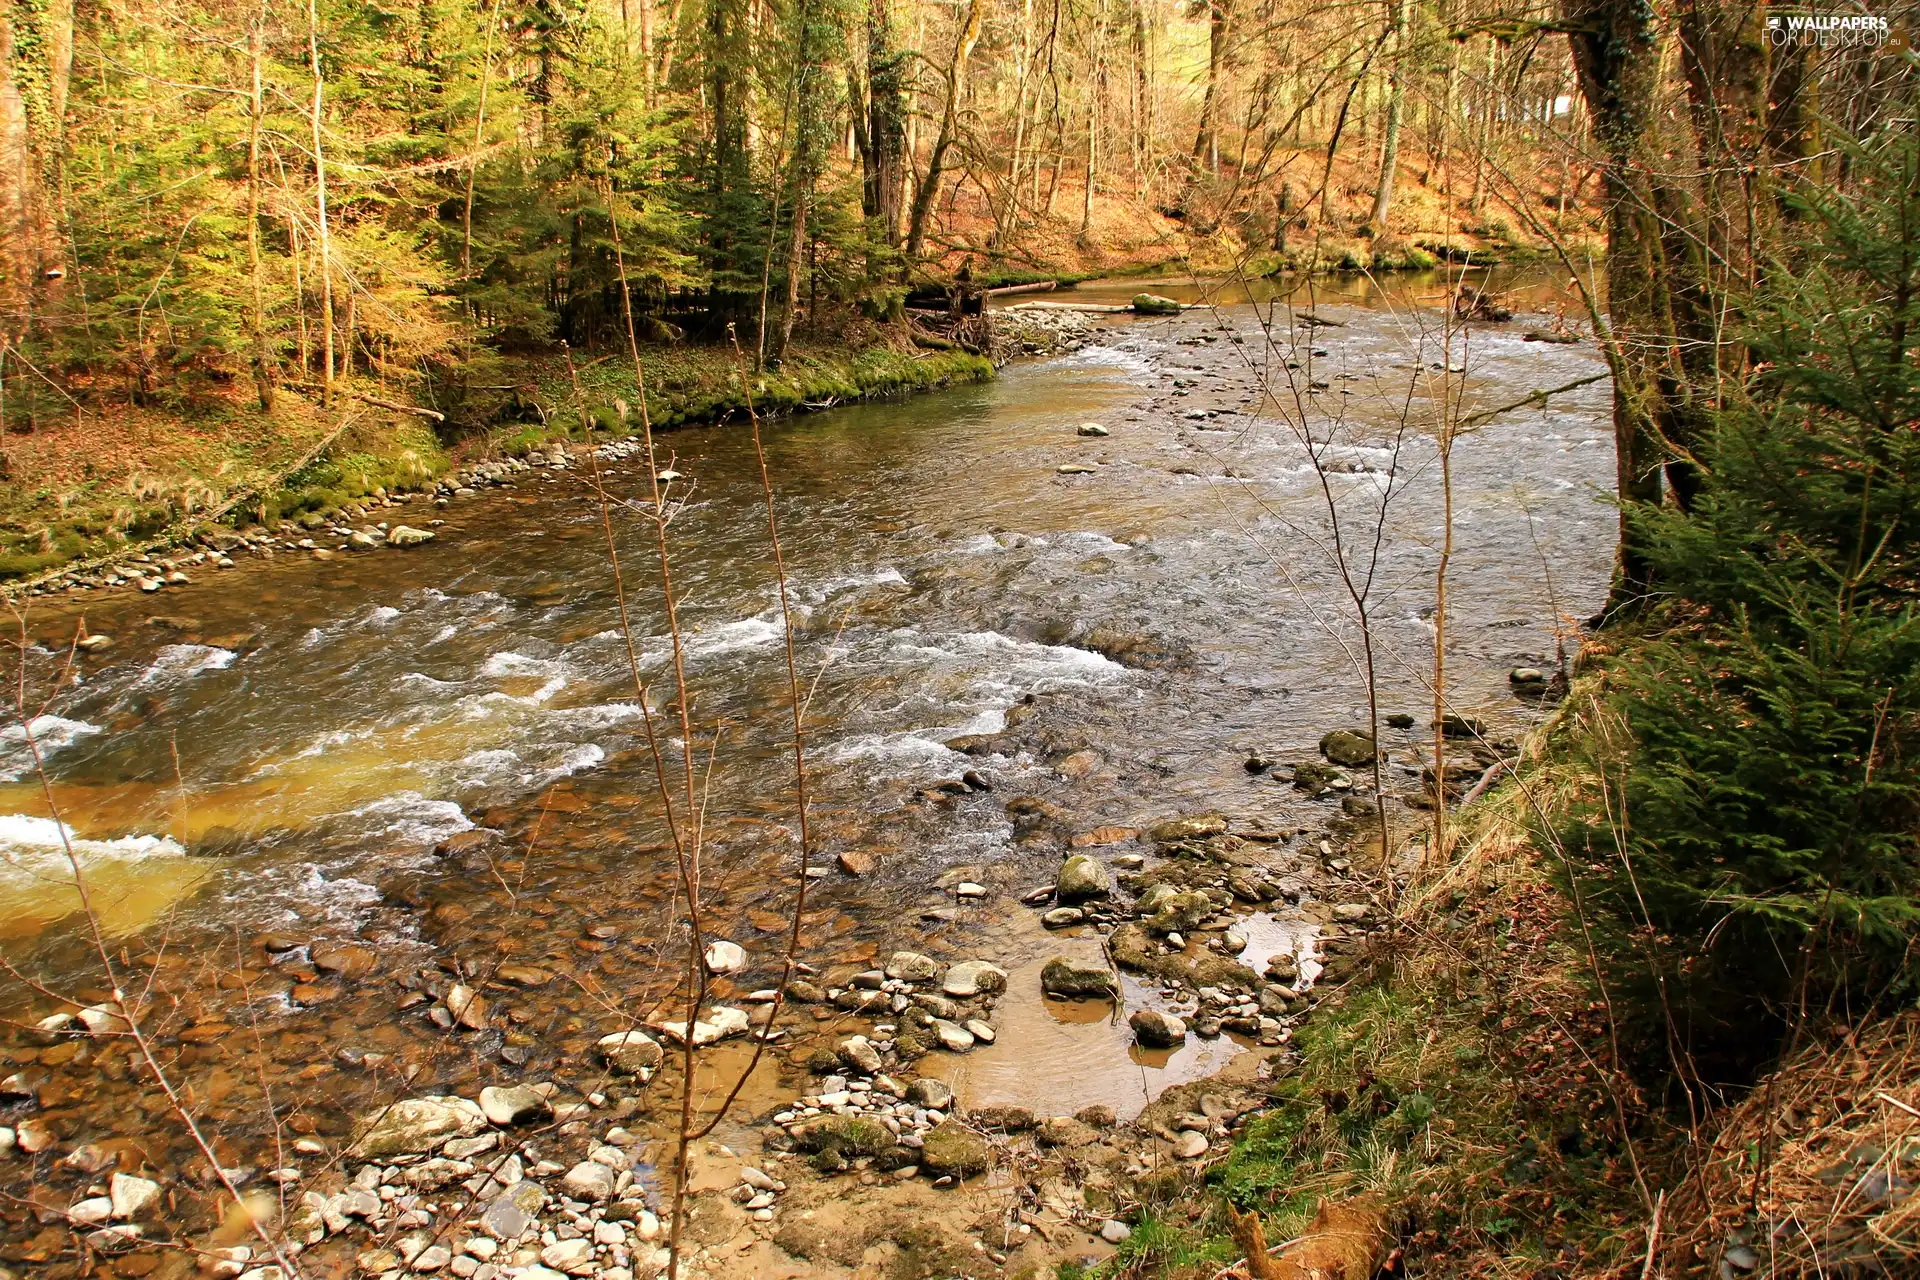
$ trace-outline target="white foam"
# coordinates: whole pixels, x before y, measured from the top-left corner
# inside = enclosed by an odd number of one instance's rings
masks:
[[[380,824],[374,829],[379,834],[422,843],[437,843],[458,832],[475,829],[459,805],[450,801],[430,800],[416,792],[408,791],[388,796],[351,812],[351,816],[371,819]]]
[[[583,729],[606,728],[641,718],[641,707],[635,702],[614,702],[554,709],[551,714],[553,719],[571,729]]]
[[[225,670],[235,661],[236,655],[233,651],[213,646],[185,644],[166,645],[156,652],[154,661],[142,674],[137,683],[142,684],[166,680],[187,679],[207,671]]]
[[[1057,365],[1069,367],[1116,369],[1140,375],[1152,375],[1156,367],[1147,359],[1135,352],[1121,348],[1100,346],[1089,346],[1058,361]]]
[[[867,762],[880,766],[875,776],[895,776],[945,768],[958,757],[942,743],[916,733],[862,734],[850,736],[828,746],[822,753],[827,762],[842,764]]]
[[[372,610],[366,621],[368,625],[383,626],[393,621],[401,616],[401,610],[391,606],[378,606]]]
[[[33,753],[26,748],[29,729],[43,759],[82,739],[101,733],[99,726],[50,714],[44,714],[36,717],[25,726],[15,723],[0,729],[0,781],[15,781],[33,770]]]
[[[784,628],[777,618],[771,619],[763,616],[744,619],[695,633],[688,641],[686,647],[689,654],[696,657],[705,657],[778,643],[784,638]]]
[[[561,664],[554,660],[537,658],[511,651],[502,651],[491,654],[482,667],[479,674],[484,677],[502,678],[552,674],[560,669]]]
[[[104,840],[81,838],[69,827],[48,818],[14,814],[0,816],[0,862],[39,877],[72,878],[72,867],[66,854],[69,846],[84,872],[88,865],[106,861],[134,862],[150,858],[184,856],[184,849],[168,836],[136,835]]]

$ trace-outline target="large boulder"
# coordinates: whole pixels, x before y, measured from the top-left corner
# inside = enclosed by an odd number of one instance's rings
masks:
[[[1061,903],[1068,904],[1111,896],[1113,886],[1111,875],[1103,863],[1089,855],[1078,854],[1066,859],[1059,873],[1056,886],[1056,895]]]
[[[487,1120],[479,1105],[457,1097],[401,1099],[362,1118],[350,1148],[351,1153],[363,1159],[430,1154],[450,1139],[471,1136],[486,1126]]]
[[[1134,296],[1131,300],[1131,308],[1136,314],[1147,315],[1168,315],[1179,314],[1183,309],[1182,304],[1175,300],[1159,295],[1143,292]]]
[[[1105,965],[1056,956],[1048,961],[1042,970],[1041,981],[1043,991],[1048,994],[1066,998],[1117,998],[1118,988],[1114,975]]]

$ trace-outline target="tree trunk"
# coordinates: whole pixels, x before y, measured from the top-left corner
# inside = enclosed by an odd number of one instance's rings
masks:
[[[1391,54],[1389,73],[1389,90],[1380,169],[1371,218],[1371,226],[1375,237],[1384,235],[1392,202],[1405,100],[1404,77],[1410,8],[1410,0],[1388,0],[1389,14],[1387,41]]]
[[[331,258],[323,142],[324,83],[318,48],[317,0],[308,0],[310,63],[313,81],[311,112],[313,162],[316,182],[317,242],[320,282],[322,329],[322,368],[321,403],[324,408],[330,404],[335,361]]]
[[[1651,585],[1651,569],[1628,514],[1629,505],[1659,502],[1662,490],[1662,385],[1673,328],[1654,183],[1650,170],[1657,144],[1653,132],[1660,79],[1660,53],[1654,10],[1636,0],[1564,0],[1573,60],[1604,161],[1603,178],[1608,208],[1606,274],[1608,310],[1607,348],[1614,377],[1614,418],[1618,491],[1622,504],[1616,605],[1642,599]]]
[[[0,343],[18,343],[65,291],[67,251],[57,214],[64,143],[64,119],[72,62],[73,0],[47,0],[44,7],[0,0],[0,326]]]
[[[897,249],[901,243],[906,151],[906,104],[907,52],[895,47],[890,0],[869,0],[867,64],[868,98],[863,156],[863,208],[889,248]]]
[[[264,55],[263,13],[254,17],[248,27],[248,44],[251,68],[251,87],[249,103],[247,240],[250,276],[251,302],[250,313],[251,367],[260,409],[270,413],[274,406],[274,366],[265,329],[262,271],[259,231],[260,201],[260,136],[264,105],[263,67]]]
[[[916,190],[912,206],[905,253],[910,265],[918,260],[923,250],[929,216],[937,195],[946,155],[952,144],[958,127],[958,106],[964,87],[967,63],[979,38],[982,20],[982,0],[969,0],[967,15],[956,44],[955,53],[948,70],[946,91],[940,126],[928,158],[927,170]]]
[[[1232,36],[1232,0],[1209,0],[1209,45],[1206,84],[1192,154],[1195,165],[1217,170],[1218,159],[1216,118],[1219,111],[1219,99],[1223,91],[1223,81],[1230,55],[1229,42]]]

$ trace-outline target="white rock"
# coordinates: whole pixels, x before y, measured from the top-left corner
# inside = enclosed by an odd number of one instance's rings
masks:
[[[934,1019],[933,1027],[944,1048],[956,1053],[965,1052],[974,1047],[975,1039],[972,1033],[965,1028],[944,1019]]]
[[[745,950],[736,943],[725,940],[716,940],[708,945],[703,956],[709,972],[718,975],[736,972],[746,967],[747,957]]]
[[[68,1211],[68,1219],[76,1225],[91,1226],[106,1222],[112,1213],[113,1205],[109,1197],[92,1197],[73,1204]]]
[[[113,1216],[119,1219],[130,1219],[138,1217],[160,1197],[161,1188],[157,1182],[116,1172],[110,1181],[110,1198]]]

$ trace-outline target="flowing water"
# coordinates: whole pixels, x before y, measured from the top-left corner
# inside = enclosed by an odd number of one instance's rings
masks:
[[[1242,767],[1248,753],[1305,761],[1326,730],[1366,724],[1359,626],[1336,557],[1366,575],[1382,709],[1426,719],[1441,515],[1433,366],[1462,365],[1466,408],[1497,406],[1604,370],[1593,348],[1522,341],[1526,323],[1477,327],[1443,351],[1427,285],[1324,297],[1296,352],[1267,347],[1247,299],[1162,320],[1113,319],[1076,355],[1010,367],[993,383],[779,421],[766,429],[805,689],[816,864],[859,852],[878,864],[861,879],[833,870],[813,883],[804,956],[817,964],[858,964],[901,944],[946,955],[995,955],[1019,976],[1052,946],[1010,892],[1052,879],[1060,844],[1015,840],[1006,800],[1036,795],[1065,833],[1214,809],[1286,829],[1320,825],[1333,805]],[[207,997],[190,1016],[208,1033],[268,1017],[277,1061],[420,1041],[433,1027],[393,1012],[393,990],[332,994],[257,961],[254,934],[366,939],[394,972],[448,953],[562,967],[580,986],[515,1020],[503,1043],[533,1057],[579,1051],[608,1000],[641,1003],[670,987],[676,877],[622,632],[598,503],[578,468],[534,471],[435,512],[422,499],[372,518],[442,523],[431,546],[317,560],[290,551],[155,597],[101,595],[32,614],[48,670],[84,606],[87,629],[114,635],[34,724],[57,800],[109,929],[171,939],[199,964],[252,975],[243,999]],[[751,437],[739,423],[663,436],[682,500],[669,529],[702,789],[712,927],[748,946],[764,986],[791,896],[796,845],[782,624]],[[1508,693],[1507,669],[1551,662],[1557,630],[1594,610],[1607,586],[1614,523],[1606,382],[1492,419],[1455,444],[1448,673],[1455,707],[1510,732],[1533,712]],[[999,1044],[965,1064],[975,1089],[1043,1104],[1139,1100],[1147,1072],[1204,1072],[1233,1047],[1190,1045],[1187,1062],[1127,1061],[1126,1034],[1026,999]],[[75,906],[59,838],[17,726],[0,737],[0,937],[9,956],[81,982],[86,959],[60,921]],[[670,648],[637,460],[606,466],[638,660],[676,780]],[[506,833],[482,863],[435,858],[435,844],[469,829]],[[1393,786],[1413,785],[1410,731],[1387,734]],[[995,790],[956,798],[921,793],[973,767]],[[1089,1054],[1117,1054],[1128,1081],[1087,1087]],[[431,1058],[443,1079],[477,1071],[465,1051]],[[1010,728],[971,757],[946,744]],[[960,877],[986,882],[989,898],[955,902]],[[1312,458],[1295,430],[1303,408],[1318,446]]]

